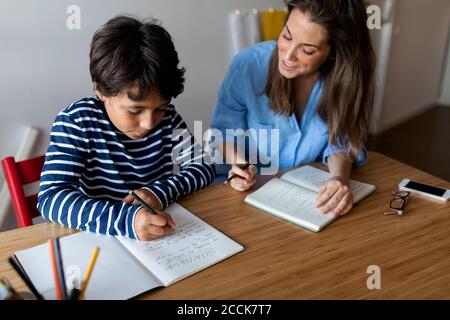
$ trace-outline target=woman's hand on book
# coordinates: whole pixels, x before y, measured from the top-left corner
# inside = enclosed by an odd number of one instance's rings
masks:
[[[242,169],[237,165],[233,165],[231,169],[228,174],[228,177],[235,175],[237,176],[231,180],[230,184],[232,188],[238,191],[246,191],[250,189],[256,182],[256,168],[254,165],[250,165],[247,169]]]
[[[321,213],[323,214],[330,213],[336,216],[342,216],[348,213],[352,209],[353,203],[353,198],[350,185],[350,179],[344,177],[336,176],[330,179],[323,184],[320,189],[317,197],[316,204],[316,208],[321,208]]]

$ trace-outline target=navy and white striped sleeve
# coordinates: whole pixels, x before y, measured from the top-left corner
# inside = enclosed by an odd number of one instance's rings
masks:
[[[189,131],[186,124],[178,113],[175,110],[172,119],[172,160],[175,165],[179,165],[180,171],[167,178],[156,181],[144,189],[151,191],[158,198],[163,209],[170,205],[171,202],[176,201],[180,197],[201,189],[212,183],[216,174],[215,168],[211,157],[205,153]]]
[[[38,209],[44,218],[71,228],[84,230],[109,235],[121,235],[136,239],[136,233],[134,229],[134,218],[140,207],[118,202],[114,202],[89,198],[79,189],[80,178],[84,170],[89,151],[89,141],[88,136],[68,114],[61,112],[56,118],[50,134],[50,143],[46,154],[45,161],[41,174],[40,186],[38,196]]]

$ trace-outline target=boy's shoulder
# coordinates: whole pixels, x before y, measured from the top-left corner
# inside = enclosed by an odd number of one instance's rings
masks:
[[[103,109],[100,100],[95,96],[87,97],[74,102],[60,111],[59,115],[69,116],[73,118],[86,117],[97,117],[103,115]]]

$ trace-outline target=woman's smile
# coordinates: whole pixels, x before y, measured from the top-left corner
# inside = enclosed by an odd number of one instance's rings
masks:
[[[283,68],[287,71],[292,71],[298,68],[298,65],[294,63],[286,61],[285,59],[281,59]]]

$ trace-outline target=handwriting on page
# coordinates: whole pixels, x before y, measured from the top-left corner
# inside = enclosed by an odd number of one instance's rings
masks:
[[[291,172],[286,175],[291,176],[295,179],[299,179],[302,183],[313,190],[318,191],[323,183],[327,181],[331,176],[327,173],[311,167],[306,166]]]
[[[152,254],[155,258],[156,263],[165,270],[173,270],[199,261],[216,254],[216,252],[212,245],[215,242],[219,240],[218,236],[206,225],[201,223],[201,221],[191,220],[177,225],[175,232],[171,235],[152,241],[146,242],[143,249],[147,252]]]
[[[283,186],[283,188],[274,188],[271,193],[267,197],[267,201],[270,203],[277,203],[276,207],[282,209],[286,209],[289,213],[297,212],[299,213],[303,211],[303,213],[314,211],[315,194],[306,190],[299,191],[297,187],[289,187]]]

